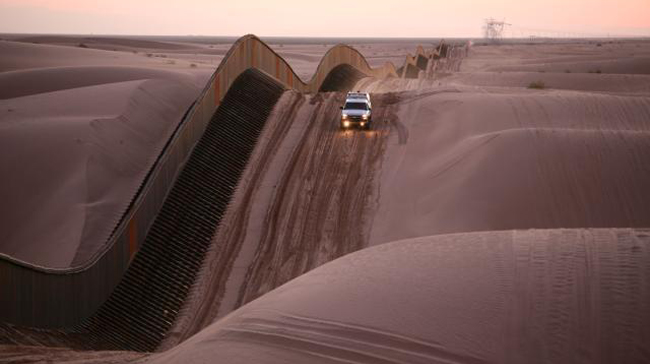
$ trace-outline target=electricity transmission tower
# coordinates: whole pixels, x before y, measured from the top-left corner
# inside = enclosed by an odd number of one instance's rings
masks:
[[[488,40],[493,42],[497,42],[501,39],[503,35],[503,31],[506,26],[512,25],[503,21],[499,21],[493,18],[489,18],[485,20],[485,24],[483,28],[484,32],[484,37]]]

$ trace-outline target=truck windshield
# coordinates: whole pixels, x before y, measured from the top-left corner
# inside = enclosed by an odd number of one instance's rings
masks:
[[[368,107],[366,103],[348,102],[347,104],[346,102],[344,109],[349,110],[368,110]]]

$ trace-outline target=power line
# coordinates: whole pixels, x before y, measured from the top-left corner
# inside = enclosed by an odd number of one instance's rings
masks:
[[[497,42],[503,37],[503,33],[506,26],[509,26],[513,24],[506,23],[504,20],[499,21],[493,18],[487,18],[483,27],[484,33],[484,37],[488,40],[492,42]]]

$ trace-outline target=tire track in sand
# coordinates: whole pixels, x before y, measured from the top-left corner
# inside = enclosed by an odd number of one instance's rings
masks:
[[[271,161],[278,153],[282,141],[286,136],[297,111],[304,102],[304,98],[301,94],[290,92],[285,94],[270,117],[240,182],[229,207],[213,239],[214,243],[208,253],[182,313],[174,326],[161,346],[163,350],[174,346],[188,338],[212,322],[223,305],[229,306],[228,302],[224,302],[224,296],[228,288],[229,279],[237,275],[234,265],[244,245],[253,204]]]
[[[338,127],[339,108],[345,95],[339,93],[316,94],[310,101],[315,106],[304,135],[293,152],[286,170],[277,187],[275,196],[267,212],[260,241],[239,293],[236,308],[300,275],[327,262],[366,246],[378,191],[378,173],[391,126],[397,121],[395,109],[398,99],[394,94],[373,95],[374,111],[374,123],[372,131],[340,131]]]

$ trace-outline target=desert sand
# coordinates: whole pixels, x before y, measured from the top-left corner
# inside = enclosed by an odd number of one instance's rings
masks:
[[[138,54],[55,44],[57,37],[39,37],[36,45],[33,38],[0,42],[0,173],[5,176],[2,190],[0,214],[3,222],[0,237],[2,252],[31,264],[49,267],[65,267],[82,265],[104,244],[131,201],[146,174],[179,121],[203,88],[212,71],[208,66],[191,67],[189,63]]]
[[[433,236],[389,243],[348,255],[314,270],[282,286],[223,318],[182,344],[145,362],[162,363],[186,362],[277,363],[303,362],[328,363],[583,363],[647,361],[650,332],[647,325],[650,317],[647,262],[650,257],[648,230],[610,229],[570,230],[571,229],[491,232]]]
[[[473,287],[458,283],[451,273],[433,285],[439,290],[454,289],[468,295],[466,304],[482,312],[472,319],[452,312],[457,303],[446,302],[448,311],[429,310],[443,294],[419,295],[419,281],[426,285],[451,256],[442,253],[428,260],[431,272],[402,272],[406,280],[367,291],[357,286],[349,291],[338,286],[368,270],[386,268],[393,254],[367,259],[372,262],[357,271],[336,260],[331,271],[332,281],[309,280],[301,275],[330,260],[367,246],[411,244],[398,240],[423,237],[433,251],[441,240],[457,242],[458,256],[477,254],[484,265],[497,265],[510,280],[526,279],[531,273],[512,268],[527,258],[544,267],[537,278],[572,282],[591,272],[597,261],[608,261],[598,247],[625,249],[618,236],[630,230],[565,230],[569,228],[646,228],[650,222],[650,198],[644,188],[650,183],[650,142],[647,122],[650,111],[647,75],[588,73],[544,72],[492,71],[488,68],[504,59],[514,67],[519,63],[544,62],[556,45],[533,45],[474,47],[467,58],[442,61],[432,79],[406,80],[362,80],[355,88],[372,92],[377,124],[371,132],[340,132],[337,128],[337,107],[343,95],[334,93],[314,96],[286,95],[274,112],[265,135],[280,135],[278,152],[263,142],[255,152],[266,157],[265,167],[251,163],[249,173],[259,173],[254,179],[245,177],[241,188],[255,204],[250,204],[238,195],[214,241],[239,246],[238,257],[212,256],[170,344],[167,349],[213,320],[212,326],[161,358],[171,360],[208,357],[245,362],[273,353],[269,363],[309,360],[365,362],[415,360],[418,355],[394,343],[386,345],[406,357],[372,356],[385,348],[369,345],[374,339],[328,340],[340,333],[333,328],[320,326],[320,320],[345,327],[360,325],[422,339],[448,335],[411,331],[413,323],[400,320],[402,309],[435,328],[450,316],[456,317],[459,332],[450,335],[467,340],[462,348],[422,357],[424,362],[468,361],[487,362],[612,362],[624,353],[635,352],[622,361],[646,360],[647,331],[636,326],[637,340],[599,351],[611,320],[604,318],[614,307],[593,306],[590,324],[583,320],[580,307],[549,312],[537,308],[580,301],[597,306],[601,301],[586,291],[602,291],[629,284],[643,292],[648,280],[645,231],[633,232],[635,263],[615,263],[612,280],[590,281],[590,288],[567,287],[566,295],[560,297],[530,280],[528,289],[507,293],[508,299],[536,306],[524,311],[502,307],[493,291],[494,301],[472,301]],[[539,332],[515,341],[515,335],[493,335],[472,326],[492,320],[496,311],[513,320],[494,325]],[[483,250],[485,241],[506,242],[512,236],[523,236],[529,257]],[[297,301],[301,319],[319,321],[313,326],[278,320],[291,301]],[[598,332],[583,341],[560,345],[554,327],[571,327],[571,337]],[[563,45],[562,50],[578,70],[588,57],[576,61],[571,52],[584,53],[585,44]],[[381,324],[386,318],[353,319],[383,306],[391,324]],[[231,331],[225,327],[247,315],[255,316],[253,325]],[[647,324],[649,307],[635,297],[637,320]],[[485,280],[475,287],[503,284],[488,270],[475,274]],[[639,271],[640,280],[623,277],[624,265]],[[354,290],[360,290],[369,300],[356,306]],[[529,89],[530,82],[544,81],[545,89]],[[274,134],[280,124],[289,122],[285,134]],[[573,253],[585,249],[596,255],[584,258]],[[458,265],[453,269],[460,278],[469,273]],[[279,303],[272,298],[279,290],[286,299]],[[571,263],[586,273],[556,265]],[[550,245],[570,249],[566,256]],[[603,49],[592,43],[594,58]],[[368,278],[364,283],[383,282],[382,278]],[[409,302],[394,303],[392,294]],[[425,253],[409,252],[412,260]]]
[[[389,143],[382,171],[380,206],[374,222],[370,244],[426,235],[459,232],[538,228],[605,227],[647,227],[650,223],[649,196],[642,192],[650,180],[646,166],[650,156],[650,95],[648,75],[581,73],[550,72],[521,73],[518,63],[549,64],[549,58],[557,60],[556,52],[563,51],[572,68],[578,69],[593,61],[584,56],[578,60],[573,54],[586,54],[585,45],[569,45],[474,47],[470,57],[463,60],[461,71],[430,81],[420,81],[412,91],[414,81],[399,81],[363,83],[371,91],[408,89],[400,94],[396,120],[406,135]],[[516,72],[491,71],[503,58]],[[591,45],[593,57],[599,60],[600,50],[609,55],[607,48]],[[635,43],[617,47],[622,52],[639,49]],[[543,82],[546,87],[541,90],[528,88],[531,82]],[[603,63],[616,62],[604,58]]]
[[[214,239],[215,247],[211,250],[179,320],[159,353],[143,358],[143,362],[339,362],[614,363],[650,362],[650,263],[650,194],[646,191],[650,181],[650,81],[647,64],[650,44],[640,41],[476,46],[436,65],[435,72],[420,79],[361,80],[354,88],[372,92],[375,123],[372,132],[338,131],[338,109],[343,93],[308,95],[287,91],[273,111]],[[192,100],[209,65],[165,64],[163,58],[117,51],[78,48],[76,39],[68,45],[7,44],[14,46],[52,47],[66,51],[109,52],[122,58],[112,63],[89,55],[88,65],[39,64],[34,72],[48,72],[48,67],[93,68],[68,72],[92,72],[80,87],[65,84],[57,91],[24,87],[24,94],[0,101],[33,106],[30,98],[47,97],[49,104],[34,120],[44,129],[56,96],[69,91],[86,97],[94,87],[107,94],[115,86],[114,103],[96,105],[78,101],[86,127],[101,114],[117,119],[130,99],[119,90],[151,83],[147,97]],[[109,188],[96,180],[92,185],[115,194],[89,198],[75,186],[60,195],[60,206],[69,208],[61,218],[78,224],[89,213],[77,211],[88,201],[123,201],[138,174],[135,167],[128,173],[101,172],[106,181],[124,180],[123,187]],[[320,44],[276,44],[272,46],[289,60],[303,79],[308,79],[327,48]],[[397,65],[418,43],[354,43],[374,66],[393,59]],[[174,42],[166,46],[147,43],[139,45],[169,56],[174,51],[197,62],[222,45]],[[66,251],[54,254],[58,264],[68,264],[78,251],[84,230],[82,222]],[[71,164],[58,186],[74,180],[84,159],[72,150],[59,164]],[[183,111],[182,104],[166,100],[140,108],[152,113],[171,107],[168,124]],[[128,148],[143,158],[139,165],[146,166],[143,153],[155,156],[155,140]],[[43,151],[31,149],[22,160],[38,160]],[[140,116],[142,128],[152,128],[149,116]],[[132,158],[110,155],[115,166]],[[20,359],[36,361],[45,354],[22,355]],[[48,197],[54,183],[41,183]],[[19,127],[5,127],[3,133],[18,133]],[[115,82],[106,82],[103,74],[112,72]],[[76,353],[80,361],[97,353]],[[21,70],[7,68],[8,80]],[[2,124],[24,120],[13,115]],[[14,144],[10,153],[20,153],[20,143]],[[47,353],[64,359],[69,352]],[[105,209],[95,216],[111,216]],[[26,255],[39,256],[21,246]],[[134,143],[138,136],[125,134]],[[62,223],[46,221],[45,227]]]
[[[0,197],[4,202],[1,208],[0,252],[34,265],[57,268],[82,265],[101,249],[129,204],[168,137],[204,86],[235,39],[173,38],[101,37],[9,34],[1,36],[0,49],[0,172],[8,177]],[[292,44],[276,43],[279,53],[288,59],[302,78],[309,79],[328,48],[326,43]],[[411,45],[398,44],[374,44],[358,45],[376,58],[371,63],[382,64],[387,60],[403,58],[402,51]]]

